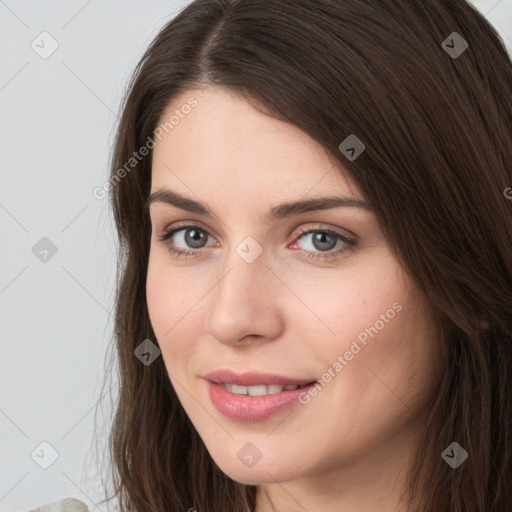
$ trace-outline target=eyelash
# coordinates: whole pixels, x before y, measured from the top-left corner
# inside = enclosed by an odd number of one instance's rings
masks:
[[[345,246],[336,250],[332,249],[322,252],[313,252],[303,249],[298,250],[303,253],[305,257],[315,260],[331,260],[341,256],[345,251],[356,245],[356,241],[331,230],[319,228],[315,229],[301,228],[296,236],[294,243],[302,236],[307,234],[319,232],[330,235],[344,242]],[[196,229],[210,236],[208,232],[199,226],[187,224],[187,225],[176,226],[157,236],[157,239],[166,245],[169,251],[177,257],[186,259],[190,256],[194,257],[202,255],[203,249],[190,250],[178,249],[172,243],[166,243],[177,232],[188,229]]]

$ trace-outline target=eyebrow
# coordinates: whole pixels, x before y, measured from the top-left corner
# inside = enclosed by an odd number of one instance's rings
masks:
[[[342,196],[326,196],[297,201],[282,203],[271,208],[261,219],[265,222],[272,222],[279,219],[299,214],[342,207],[358,208],[370,211],[374,210],[370,206],[363,201],[358,199]],[[148,210],[152,204],[161,203],[167,204],[187,211],[201,215],[209,219],[214,217],[213,213],[206,205],[168,189],[161,188],[150,194],[145,202],[145,206]]]

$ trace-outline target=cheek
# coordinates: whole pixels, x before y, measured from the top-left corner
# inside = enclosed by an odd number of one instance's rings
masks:
[[[356,269],[344,278],[336,280],[323,288],[324,294],[318,290],[309,296],[311,309],[316,311],[329,331],[319,321],[316,328],[325,333],[322,337],[316,336],[318,345],[321,349],[326,381],[335,373],[337,385],[332,388],[339,402],[350,403],[353,396],[363,396],[376,405],[389,402],[389,397],[395,393],[400,396],[414,398],[414,394],[427,392],[436,377],[436,336],[433,329],[434,319],[426,302],[406,275],[392,258],[382,258],[379,263],[365,266],[365,272]],[[320,354],[317,347],[316,358]],[[313,333],[310,327],[308,332]]]
[[[366,316],[366,322],[363,326],[355,325],[344,343],[342,368],[335,393],[335,401],[353,408],[354,418],[359,418],[361,424],[371,424],[381,418],[386,421],[404,416],[408,416],[409,412],[422,409],[439,377],[437,373],[438,367],[436,338],[433,329],[433,321],[426,304],[420,296],[404,292],[396,297],[395,308],[390,308],[389,301],[376,302],[373,307],[368,303],[370,314]],[[358,404],[353,401],[354,395],[359,397]]]
[[[189,315],[194,314],[194,305],[206,291],[206,284],[202,285],[202,278],[196,277],[191,280],[191,274],[170,261],[165,249],[158,247],[153,247],[150,252],[146,284],[146,294],[148,309],[154,329],[166,333],[172,328],[175,329],[181,323],[180,319],[186,319]]]
[[[197,306],[193,307],[199,300],[200,292],[197,288],[197,281],[192,288],[177,268],[171,269],[165,263],[165,259],[159,255],[150,255],[146,284],[146,297],[149,316],[153,330],[159,342],[165,362],[172,361],[179,361],[190,351],[189,340],[194,339],[193,332],[200,324],[194,318]]]
[[[361,347],[365,347],[365,341],[371,340],[376,333],[391,331],[390,326],[395,329],[404,317],[403,306],[410,301],[403,274],[388,253],[375,257],[360,258],[358,262],[343,272],[326,274],[314,282],[306,280],[303,287],[299,292],[302,297],[306,297],[306,304],[312,314],[307,311],[302,313],[310,320],[308,331],[312,334],[314,329],[323,337],[322,346],[329,353],[341,354],[350,349],[352,341],[358,340]]]

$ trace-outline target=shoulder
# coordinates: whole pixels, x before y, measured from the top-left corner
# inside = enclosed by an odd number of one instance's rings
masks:
[[[72,498],[67,498],[57,502],[41,506],[34,509],[30,510],[30,512],[88,512],[88,508],[86,504],[79,500]]]

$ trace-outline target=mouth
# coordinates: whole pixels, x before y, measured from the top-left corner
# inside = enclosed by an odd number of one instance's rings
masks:
[[[274,384],[267,385],[263,384],[252,385],[248,386],[231,383],[218,382],[217,384],[219,385],[229,392],[237,395],[262,396],[278,394],[287,391],[291,391],[303,388],[306,388],[318,381],[313,381],[308,383],[300,385],[298,384],[290,384],[286,385]]]
[[[267,420],[272,416],[300,402],[303,394],[308,393],[311,387],[319,381],[314,378],[300,378],[252,371],[238,374],[228,369],[220,369],[202,376],[206,385],[206,391],[212,403],[225,417],[238,422],[257,422]]]
[[[246,373],[245,376],[239,376],[237,383],[232,382],[232,379],[218,380],[210,380],[203,377],[206,387],[205,391],[214,407],[225,417],[236,422],[262,422],[300,402],[303,395],[309,393],[311,388],[319,381],[311,380],[294,383],[290,383],[291,379],[280,377],[281,383],[276,383],[272,376],[265,378],[266,384],[257,384],[252,375],[249,380]],[[252,381],[251,385],[244,385],[239,383],[243,379]],[[264,379],[259,378],[260,382]]]

